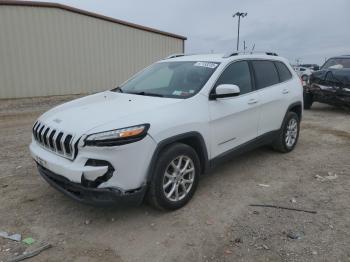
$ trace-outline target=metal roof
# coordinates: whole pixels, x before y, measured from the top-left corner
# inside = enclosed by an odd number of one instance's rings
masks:
[[[179,35],[147,27],[132,23],[113,18],[87,11],[76,8],[61,4],[48,2],[21,1],[14,0],[10,1],[8,0],[3,1],[1,0],[0,5],[15,6],[41,7],[52,8],[56,8],[76,13],[84,15],[103,20],[110,22],[119,24],[146,31],[167,36],[184,40],[188,39],[184,36]]]

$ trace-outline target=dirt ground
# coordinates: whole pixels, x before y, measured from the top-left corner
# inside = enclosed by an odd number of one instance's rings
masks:
[[[186,207],[174,212],[159,212],[146,205],[138,207],[101,209],[83,205],[73,201],[56,191],[40,178],[28,150],[32,123],[42,112],[72,97],[12,100],[0,100],[0,231],[19,233],[24,237],[33,237],[36,243],[29,245],[0,238],[0,261],[6,261],[15,256],[34,249],[44,243],[52,243],[52,248],[27,261],[206,261],[350,261],[350,114],[340,109],[315,103],[311,111],[305,111],[299,143],[295,150],[288,154],[277,153],[266,147],[248,153],[221,166],[202,178],[194,198]],[[248,206],[251,204],[271,204],[317,211],[317,214],[278,209]]]

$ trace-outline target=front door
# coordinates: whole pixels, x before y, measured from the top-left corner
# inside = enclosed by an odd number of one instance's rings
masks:
[[[247,61],[237,61],[239,62],[234,62],[228,66],[219,78],[213,90],[220,84],[236,84],[240,89],[240,95],[235,97],[223,98],[215,100],[209,101],[210,122],[211,150],[210,158],[213,158],[253,139],[257,137],[258,122],[259,116],[258,108],[259,104],[258,95],[253,88],[250,69]]]

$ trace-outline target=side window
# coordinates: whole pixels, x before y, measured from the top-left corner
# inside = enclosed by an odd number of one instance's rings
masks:
[[[258,60],[256,61],[252,61],[253,68],[254,68],[256,84],[257,88],[259,89],[263,88],[279,83],[279,78],[277,70],[273,62],[272,61]]]
[[[232,84],[237,85],[240,89],[240,94],[244,94],[248,93],[252,91],[252,88],[251,77],[248,63],[245,61],[241,61],[239,62],[235,62],[229,65],[221,75],[218,80],[216,84],[216,86],[220,85],[221,84]]]
[[[290,71],[284,63],[280,62],[275,62],[275,64],[277,68],[280,78],[280,82],[283,82],[288,80],[292,78],[292,75]]]

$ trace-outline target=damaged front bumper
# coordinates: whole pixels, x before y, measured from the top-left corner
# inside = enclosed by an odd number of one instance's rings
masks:
[[[115,147],[102,148],[98,147],[89,147],[79,148],[78,154],[74,160],[67,159],[47,150],[34,141],[30,145],[30,151],[33,158],[38,165],[39,171],[42,177],[51,185],[68,196],[83,203],[98,205],[138,204],[142,202],[146,189],[147,181],[147,171],[152,154],[149,154],[149,150],[155,148],[155,142],[148,136],[136,143]]]
[[[38,170],[41,176],[53,187],[59,191],[63,193],[69,197],[82,203],[97,206],[127,205],[138,205],[142,203],[146,190],[146,185],[136,190],[125,192],[119,189],[115,188],[90,188],[86,187],[81,184],[72,182],[66,178],[62,176],[58,175],[54,173],[42,166],[38,162]]]
[[[350,107],[350,89],[348,88],[342,88],[335,86],[330,86],[318,84],[312,84],[304,87],[304,92],[312,95],[313,102],[314,101],[315,101],[341,107]]]

